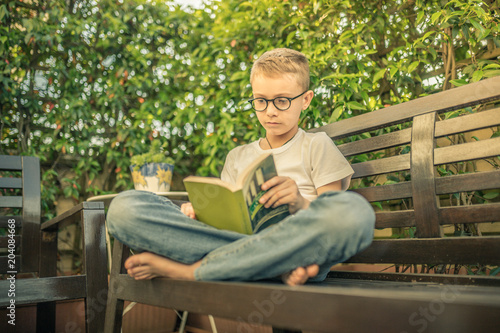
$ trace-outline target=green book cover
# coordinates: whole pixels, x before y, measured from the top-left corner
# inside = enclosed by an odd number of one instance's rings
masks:
[[[271,153],[262,155],[248,167],[240,176],[235,185],[224,182],[218,178],[189,176],[183,180],[197,218],[200,221],[220,229],[230,230],[246,234],[256,233],[280,221],[289,215],[288,205],[284,205],[274,208],[266,208],[257,202],[265,192],[261,190],[261,184],[277,175],[273,157]]]

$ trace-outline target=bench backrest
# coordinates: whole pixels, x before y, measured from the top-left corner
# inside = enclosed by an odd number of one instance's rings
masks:
[[[495,194],[490,191],[500,189],[500,139],[498,127],[500,123],[500,107],[493,102],[500,100],[500,76],[485,80],[350,118],[318,128],[313,131],[325,131],[336,143],[345,156],[350,160],[355,171],[352,184],[352,189],[384,209],[377,209],[376,228],[405,228],[409,236],[405,239],[376,240],[369,249],[352,258],[350,262],[412,264],[481,264],[500,265],[500,237],[443,237],[443,226],[448,225],[457,226],[465,224],[465,228],[476,228],[477,223],[500,222],[500,203],[494,198]],[[482,137],[478,138],[469,132],[487,128]],[[452,111],[463,110],[470,112],[458,117],[453,117]],[[490,165],[485,172],[481,163]]]
[[[40,197],[40,164],[38,158],[25,156],[10,156],[0,155],[0,228],[3,232],[0,237],[0,273],[5,273],[10,271],[23,272],[38,272],[40,255],[40,228],[41,204]],[[15,234],[12,228],[15,224]]]

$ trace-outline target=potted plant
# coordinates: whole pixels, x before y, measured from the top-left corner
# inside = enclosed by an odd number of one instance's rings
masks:
[[[136,155],[131,158],[131,164],[130,169],[132,173],[132,177],[134,184],[135,190],[143,190],[155,192],[169,192],[171,184],[174,166],[174,159],[166,156],[164,152],[162,152],[161,142],[158,140],[153,140],[149,152],[140,155]]]

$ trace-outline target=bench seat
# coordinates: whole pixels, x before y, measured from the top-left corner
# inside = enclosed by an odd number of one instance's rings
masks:
[[[500,236],[481,232],[482,226],[500,221],[500,203],[494,191],[500,191],[500,135],[500,76],[488,79],[332,123],[312,130],[326,132],[350,161],[355,172],[350,189],[361,194],[376,207],[376,229],[390,229],[391,236],[376,238],[370,247],[349,259],[348,263],[378,264],[393,265],[399,273],[369,272],[332,272],[324,283],[293,287],[275,283],[195,282],[162,279],[135,281],[123,274],[123,263],[128,254],[127,249],[115,240],[106,324],[108,332],[119,332],[124,299],[197,313],[209,314],[237,320],[239,332],[251,332],[250,324],[265,324],[280,328],[319,332],[494,332],[500,327],[500,276],[486,275],[500,267]],[[464,268],[479,275],[458,275]],[[445,271],[453,274],[439,274]]]

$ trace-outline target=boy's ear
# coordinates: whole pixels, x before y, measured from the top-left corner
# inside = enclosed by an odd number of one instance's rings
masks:
[[[308,90],[304,95],[304,99],[303,108],[301,109],[306,110],[308,108],[314,96],[314,92],[312,90]]]

